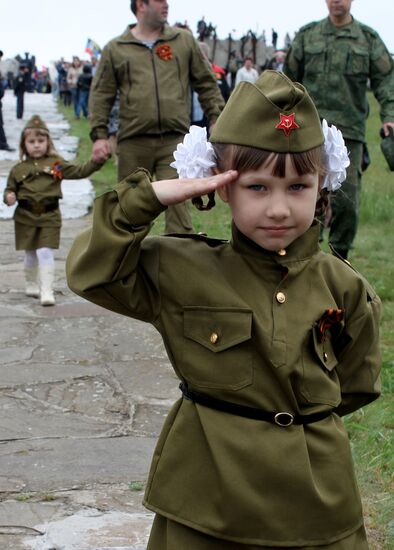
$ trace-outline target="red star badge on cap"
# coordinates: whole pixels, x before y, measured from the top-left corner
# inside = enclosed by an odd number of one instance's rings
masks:
[[[276,126],[275,128],[278,129],[283,130],[283,131],[286,136],[289,136],[293,129],[299,129],[299,125],[295,122],[295,113],[293,113],[289,115],[285,115],[281,113],[280,116],[280,121]]]

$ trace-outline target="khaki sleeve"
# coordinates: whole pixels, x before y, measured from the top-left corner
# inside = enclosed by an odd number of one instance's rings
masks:
[[[77,237],[72,246],[66,262],[66,274],[69,287],[77,294],[90,301],[115,312],[152,323],[160,313],[159,273],[159,247],[155,245],[158,239],[149,239],[144,242],[153,221],[166,207],[161,204],[154,193],[147,172],[140,170],[133,173],[117,185],[116,189],[97,198],[94,205],[92,226]]]
[[[92,160],[87,161],[86,163],[78,164],[67,161],[61,158],[62,179],[80,179],[85,178],[101,168],[102,164],[97,163]]]
[[[107,46],[103,49],[98,68],[93,80],[89,96],[89,116],[91,131],[90,135],[93,140],[98,139],[107,139],[108,135],[108,126],[109,116],[116,97],[117,89],[117,83],[109,46]]]
[[[304,75],[304,34],[300,30],[295,37],[289,49],[285,59],[283,70],[284,74],[289,77],[293,81],[302,83]]]
[[[379,36],[374,36],[370,46],[371,50],[370,63],[370,78],[371,88],[380,105],[380,114],[382,122],[394,122],[394,63],[392,58],[386,47]]]
[[[339,355],[339,363],[337,370],[341,385],[342,401],[335,411],[342,416],[350,413],[366,405],[379,397],[381,388],[380,379],[381,360],[379,346],[379,325],[381,313],[381,304],[379,296],[367,294],[367,299],[362,312],[355,320],[350,319],[346,324],[346,337],[347,344]]]
[[[17,193],[18,186],[15,178],[13,175],[13,171],[11,171],[8,177],[6,186],[4,190],[3,197],[3,201],[6,205],[6,195],[11,192]]]

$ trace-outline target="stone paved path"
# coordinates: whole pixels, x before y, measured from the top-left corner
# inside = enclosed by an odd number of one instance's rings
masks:
[[[91,221],[89,216],[64,220],[60,249],[56,253],[56,307],[42,308],[37,299],[25,297],[22,267],[23,253],[14,251],[13,221],[0,219],[0,438],[0,550],[50,550],[145,549],[152,517],[141,505],[150,460],[159,431],[169,407],[178,396],[177,381],[169,365],[159,336],[150,326],[111,313],[80,299],[67,288],[64,271],[65,259],[74,236]],[[8,96],[3,108],[7,135],[15,122],[13,98]],[[26,98],[27,114],[40,111],[40,96],[28,94]],[[0,158],[0,174],[6,176],[16,158]]]

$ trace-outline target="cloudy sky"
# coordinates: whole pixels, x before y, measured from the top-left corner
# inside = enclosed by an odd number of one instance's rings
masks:
[[[35,54],[38,66],[47,65],[49,61],[58,59],[62,56],[69,60],[74,54],[86,59],[85,49],[87,38],[93,38],[101,47],[109,40],[123,31],[127,24],[135,21],[129,9],[129,0],[1,0],[0,37],[0,48],[4,53],[5,59],[28,51]],[[242,36],[250,29],[258,34],[265,30],[269,42],[271,38],[271,29],[275,28],[279,35],[278,46],[282,46],[286,31],[292,36],[298,28],[309,21],[325,17],[327,13],[325,0],[169,0],[169,23],[187,21],[192,30],[196,31],[196,23],[203,16],[216,27],[219,38],[224,38],[231,32],[235,38]],[[352,12],[354,17],[376,29],[391,52],[394,52],[394,34],[392,30],[394,18],[393,0],[353,0]]]

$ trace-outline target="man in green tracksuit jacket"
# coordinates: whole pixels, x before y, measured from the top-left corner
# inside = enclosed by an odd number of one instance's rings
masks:
[[[319,112],[321,118],[325,118],[329,124],[334,124],[342,131],[349,153],[351,164],[347,171],[347,179],[332,200],[333,215],[330,227],[329,241],[339,254],[346,259],[356,234],[359,214],[363,146],[365,139],[365,128],[368,111],[367,90],[369,84],[380,105],[380,113],[385,135],[389,133],[388,126],[394,126],[394,63],[386,47],[376,32],[369,27],[355,20],[350,13],[352,0],[326,0],[330,16],[320,21],[311,23],[301,28],[297,34],[287,55],[284,67],[284,73],[293,80],[304,84],[311,95]]]
[[[89,107],[94,159],[100,162],[109,157],[108,132],[108,118],[118,89],[120,93],[120,110],[118,140],[118,177],[120,181],[138,167],[144,167],[159,180],[176,177],[176,171],[168,165],[173,161],[172,153],[190,127],[191,89],[196,90],[205,113],[211,125],[215,122],[225,104],[209,64],[202,54],[197,42],[189,31],[167,26],[168,6],[167,0],[131,0],[131,8],[137,19],[137,24],[129,26],[122,35],[110,41],[104,48],[91,90]],[[166,213],[166,232],[177,232],[188,233],[192,231],[191,219],[184,203],[170,208]]]

